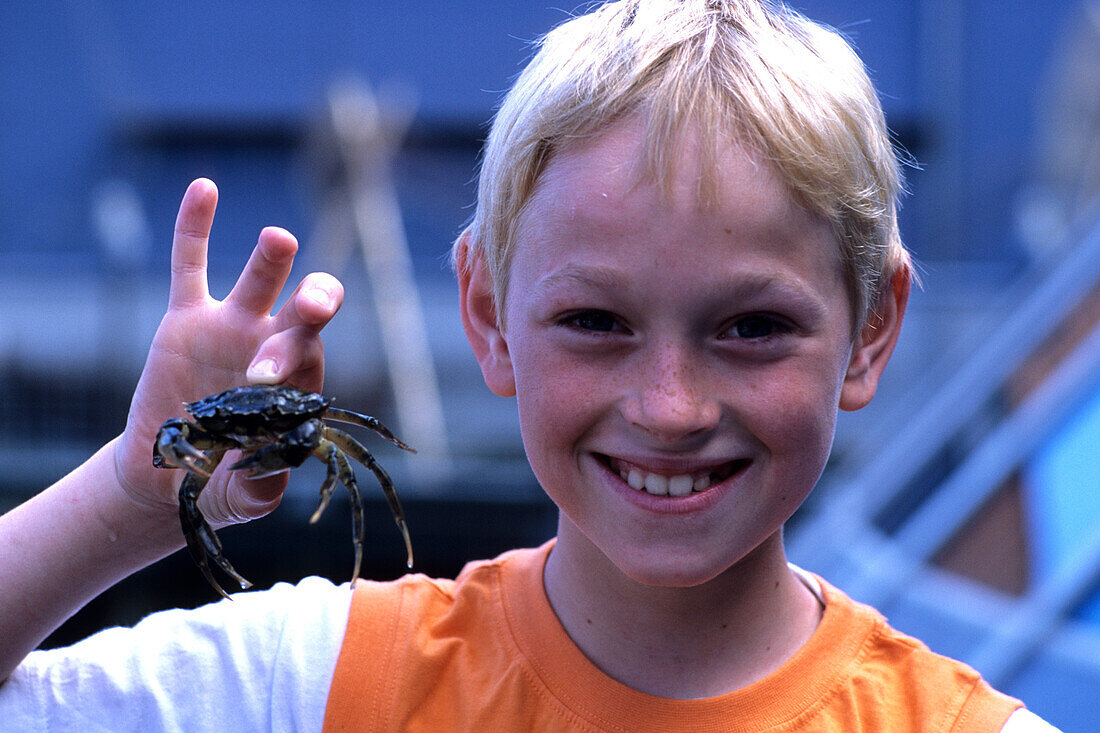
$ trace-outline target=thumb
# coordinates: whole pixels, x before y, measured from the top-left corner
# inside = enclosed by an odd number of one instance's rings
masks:
[[[308,390],[321,389],[324,373],[324,348],[319,335],[308,327],[299,326],[273,334],[261,344],[246,373],[248,381],[253,384],[277,384],[288,382]]]
[[[200,507],[210,524],[216,527],[245,523],[265,516],[274,510],[280,503],[288,483],[287,473],[259,478],[248,478],[243,472],[235,471],[230,476],[223,498],[219,499],[217,492],[204,491],[200,498],[201,503],[208,502],[212,505]]]

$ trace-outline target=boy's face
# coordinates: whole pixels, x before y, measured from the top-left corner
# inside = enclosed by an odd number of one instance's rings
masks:
[[[523,440],[536,477],[563,513],[563,524],[637,581],[661,585],[694,585],[715,577],[778,532],[818,479],[831,446],[838,404],[856,407],[867,400],[860,340],[852,337],[850,306],[831,228],[796,205],[769,165],[734,144],[723,148],[715,165],[721,181],[716,199],[705,207],[698,199],[700,170],[690,134],[685,135],[669,196],[652,180],[637,176],[643,127],[638,119],[626,119],[592,139],[559,149],[545,170],[519,225],[506,302],[506,332],[494,331],[492,343],[477,351],[489,385],[500,394],[516,393]]]

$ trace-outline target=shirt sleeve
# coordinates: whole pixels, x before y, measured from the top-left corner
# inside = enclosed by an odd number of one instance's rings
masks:
[[[152,614],[131,628],[108,628],[68,648],[32,652],[0,688],[0,731],[130,731],[321,730],[329,688],[347,623],[351,594],[349,584],[337,586],[322,578],[308,578],[295,585],[281,583],[266,591],[244,593],[194,610],[172,610]]]
[[[1060,733],[1059,730],[1025,708],[1017,708],[1010,716],[1002,728],[1000,733]]]

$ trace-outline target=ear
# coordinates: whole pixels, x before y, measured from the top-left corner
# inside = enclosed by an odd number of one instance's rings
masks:
[[[839,408],[846,411],[855,411],[867,405],[874,396],[880,378],[897,342],[911,287],[911,275],[908,267],[902,267],[892,276],[890,284],[869,316],[855,343],[842,387]]]
[[[482,255],[471,251],[469,230],[461,234],[456,245],[455,258],[460,294],[460,312],[465,333],[481,369],[487,386],[499,396],[508,397],[515,396],[515,378],[505,336],[500,327],[493,289],[487,266]]]

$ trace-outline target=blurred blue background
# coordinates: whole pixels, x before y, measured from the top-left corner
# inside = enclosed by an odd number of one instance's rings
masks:
[[[129,395],[166,300],[170,234],[178,201],[190,179],[207,175],[222,191],[212,242],[211,280],[215,296],[226,294],[263,225],[280,224],[299,235],[303,248],[294,278],[325,268],[344,279],[349,297],[327,336],[330,393],[344,406],[377,414],[411,442],[436,430],[420,465],[381,446],[377,454],[398,481],[424,572],[453,573],[465,560],[540,541],[554,532],[554,513],[525,467],[512,404],[486,391],[462,336],[446,251],[472,211],[478,149],[495,105],[530,53],[530,43],[576,8],[539,2],[199,2],[45,0],[0,5],[0,241],[0,510],[50,483],[122,428]],[[902,214],[903,236],[919,262],[924,289],[914,294],[901,345],[873,406],[843,418],[822,486],[790,525],[791,558],[879,606],[897,625],[970,662],[1064,730],[1092,730],[1091,702],[1100,690],[1100,543],[1097,370],[1088,338],[1099,318],[1092,202],[1100,187],[1100,9],[1084,1],[814,0],[793,7],[844,32],[858,49],[880,90],[891,129],[916,160]],[[284,507],[264,523],[225,532],[226,551],[244,573],[263,583],[313,572],[340,578],[351,569],[346,517],[332,507],[321,531],[304,526],[321,472],[301,470]],[[163,604],[194,605],[210,595],[187,561],[174,557],[101,598],[52,640],[59,644],[104,623],[127,622]],[[365,273],[354,193],[365,189],[397,197],[399,236],[385,240],[406,260],[393,281],[416,283],[393,294]],[[386,578],[401,571],[401,547],[380,497],[373,498],[369,574]],[[338,124],[340,108],[392,132],[392,158],[372,159],[370,145],[350,151]],[[393,397],[404,374],[395,347],[432,368],[418,376],[422,401]],[[386,333],[385,303],[395,303],[419,325],[405,334]]]

